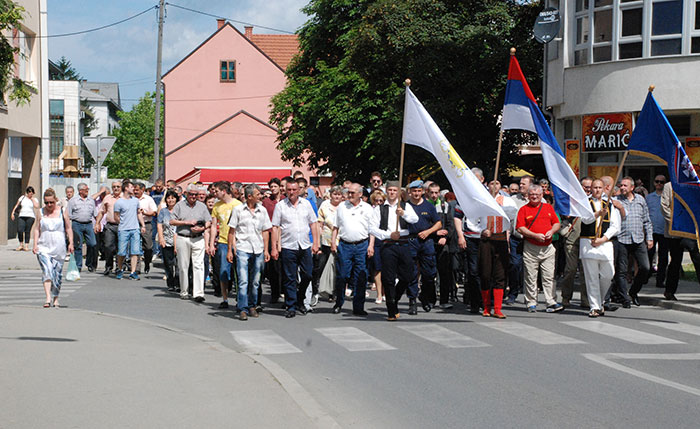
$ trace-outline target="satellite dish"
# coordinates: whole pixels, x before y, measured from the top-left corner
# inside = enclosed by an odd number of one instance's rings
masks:
[[[557,35],[560,29],[560,15],[558,9],[549,6],[540,12],[535,22],[533,32],[534,30],[534,38],[541,43],[546,44],[552,41]]]

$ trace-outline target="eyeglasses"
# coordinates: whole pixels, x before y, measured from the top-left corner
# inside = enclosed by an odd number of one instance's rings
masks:
[[[374,179],[370,181],[373,183],[380,183],[383,181],[380,179]]]
[[[661,184],[665,184],[665,181],[663,180],[655,180],[655,183]]]
[[[359,192],[351,191],[346,192],[349,194],[356,194]]]
[[[57,202],[53,201],[44,201],[44,204],[48,205],[49,204],[54,204]]]

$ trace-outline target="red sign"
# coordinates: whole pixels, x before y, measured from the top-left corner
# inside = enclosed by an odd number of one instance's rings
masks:
[[[632,130],[632,113],[619,113],[617,114],[607,114],[589,115],[583,116],[582,123],[582,137],[583,141],[582,150],[585,152],[596,152],[623,151],[627,149]]]

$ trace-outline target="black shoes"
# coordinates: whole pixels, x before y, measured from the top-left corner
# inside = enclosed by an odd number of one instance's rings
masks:
[[[111,274],[112,270],[111,268],[105,268],[105,269],[102,274],[106,276],[110,274]]]
[[[356,316],[363,316],[363,317],[368,315],[368,313],[366,311],[362,310],[354,310],[352,314]]]
[[[198,303],[201,303],[205,301],[205,298],[200,296],[196,297],[193,300]]]
[[[339,314],[341,310],[341,307],[335,306],[334,306],[332,310],[332,313],[335,314]]]
[[[628,309],[631,308],[631,304],[630,301],[626,301],[622,304],[622,308]]]
[[[294,318],[296,316],[296,312],[292,310],[287,310],[285,313],[285,318]]]
[[[677,299],[674,294],[668,293],[664,293],[664,296],[665,300],[673,301],[677,301]]]
[[[414,299],[410,299],[409,302],[409,307],[408,314],[411,315],[417,315],[417,307],[416,300]]]
[[[229,307],[229,305],[227,301],[223,301],[219,304],[218,309],[228,309]]]
[[[641,305],[639,299],[637,295],[630,295],[631,301],[631,303],[635,305],[635,306],[639,306]]]
[[[88,272],[92,273],[93,272],[95,271],[95,268],[93,267],[88,267]]]
[[[432,305],[429,303],[424,303],[426,304],[422,304],[422,307],[426,313],[430,312],[432,308]]]
[[[302,307],[301,307],[297,309],[297,313],[298,312],[302,315],[307,315],[308,311],[306,308]]]

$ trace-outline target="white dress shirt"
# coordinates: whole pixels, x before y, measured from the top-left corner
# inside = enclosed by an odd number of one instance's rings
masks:
[[[264,252],[264,246],[262,232],[272,228],[272,224],[270,220],[266,209],[259,202],[252,211],[245,202],[235,207],[231,213],[228,226],[235,230],[236,250],[248,253],[259,254]]]
[[[291,250],[306,249],[312,246],[309,236],[310,232],[310,224],[317,222],[317,217],[309,201],[304,198],[298,198],[296,206],[292,205],[288,197],[276,204],[272,220],[272,225],[280,227],[281,233],[281,248]]]
[[[155,202],[152,197],[144,193],[139,200],[139,208],[146,212],[158,212],[158,208]],[[148,216],[144,214],[143,215],[144,222],[151,222],[153,216]]]
[[[369,238],[369,233],[370,223],[373,216],[373,210],[370,205],[362,201],[356,206],[349,201],[344,201],[339,204],[333,224],[338,230],[338,235],[340,240],[348,242],[357,242]]]
[[[621,224],[621,217],[618,209],[611,205],[610,223],[607,230],[603,235],[609,240],[597,247],[592,247],[592,239],[580,237],[580,258],[613,261],[614,255],[614,250],[613,243],[608,241],[619,233]],[[603,220],[603,216],[596,218],[582,218],[581,221],[586,224],[596,223],[596,229]],[[595,212],[601,209],[601,200],[591,198]]]
[[[395,231],[397,219],[396,211],[398,203],[392,205],[387,201],[383,204],[389,206],[388,213],[388,220],[387,224],[388,230],[381,230],[380,227],[381,214],[379,206],[374,207],[373,214],[370,225],[370,233],[380,240],[386,240],[390,238],[391,233]],[[404,213],[402,217],[407,223],[412,224],[416,223],[419,219],[411,205],[407,203],[404,209]],[[401,238],[409,235],[408,229],[401,228],[399,223],[399,231]]]

